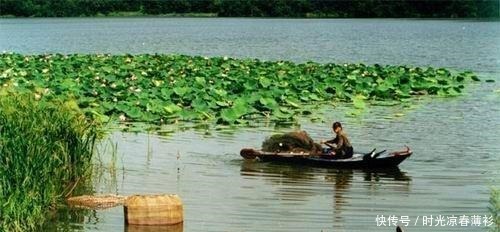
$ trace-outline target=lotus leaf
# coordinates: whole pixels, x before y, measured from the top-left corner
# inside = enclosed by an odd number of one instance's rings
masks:
[[[208,58],[198,56],[145,54],[131,55],[84,55],[80,54],[68,55],[55,54],[39,55],[4,54],[0,54],[0,93],[5,95],[14,92],[32,92],[37,98],[46,99],[76,100],[78,105],[91,115],[109,116],[127,115],[127,120],[149,122],[187,120],[213,120],[212,122],[232,124],[246,124],[255,118],[264,116],[275,121],[293,120],[297,114],[313,114],[315,110],[306,107],[341,101],[353,103],[353,115],[359,114],[371,101],[386,102],[391,105],[397,102],[404,102],[413,95],[428,95],[455,96],[460,94],[469,80],[479,81],[478,77],[470,71],[455,72],[442,68],[425,68],[405,66],[350,64],[321,64],[313,62],[297,63],[286,61],[262,61],[255,59],[238,59],[218,57]]]

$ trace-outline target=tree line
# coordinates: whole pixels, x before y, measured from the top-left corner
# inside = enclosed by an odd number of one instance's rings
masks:
[[[135,12],[148,15],[199,13],[212,13],[220,17],[330,17],[334,18],[383,17],[396,17],[401,18],[410,17],[449,18],[482,18],[499,17],[499,0],[494,0],[0,0],[0,15],[9,15],[25,17],[64,17],[106,15],[116,12]]]

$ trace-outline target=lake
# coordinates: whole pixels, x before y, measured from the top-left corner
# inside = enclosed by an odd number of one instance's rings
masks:
[[[96,160],[96,169],[92,184],[95,192],[128,195],[140,193],[178,193],[183,200],[185,207],[184,231],[395,231],[387,226],[377,226],[376,216],[409,216],[408,231],[485,231],[483,225],[427,227],[423,225],[423,217],[488,215],[489,188],[500,186],[500,22],[453,20],[351,19],[251,19],[229,18],[61,18],[55,19],[35,18],[31,19],[0,19],[0,51],[16,52],[26,54],[53,53],[176,53],[207,56],[224,56],[270,60],[315,61],[319,62],[400,64],[440,67],[475,71],[483,80],[494,79],[494,83],[471,83],[463,96],[452,98],[416,98],[411,106],[370,107],[359,117],[348,117],[349,105],[324,106],[324,121],[312,122],[305,117],[298,125],[285,127],[263,122],[256,128],[185,129],[176,126],[171,132],[160,135],[112,130],[103,144],[107,152]],[[333,120],[342,121],[356,150],[368,151],[373,148],[395,150],[410,146],[415,154],[396,169],[372,171],[327,169],[301,166],[253,162],[246,162],[238,155],[242,147],[259,147],[265,138],[274,133],[302,129],[318,140],[332,137],[330,126]],[[99,231],[134,231],[124,226],[122,207],[98,211],[64,210],[46,230]],[[111,145],[117,145],[116,156],[110,155]]]

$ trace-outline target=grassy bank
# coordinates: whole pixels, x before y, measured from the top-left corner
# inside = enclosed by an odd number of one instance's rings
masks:
[[[211,122],[227,124],[246,124],[257,118],[263,118],[273,121],[289,121],[314,112],[304,106],[310,105],[329,104],[341,101],[353,103],[354,107],[363,107],[366,101],[384,101],[397,102],[406,101],[414,95],[427,95],[454,96],[459,95],[467,82],[471,80],[479,80],[472,72],[454,73],[442,68],[424,68],[404,66],[390,66],[355,64],[322,64],[310,62],[301,64],[285,61],[262,61],[254,59],[235,59],[224,57],[205,57],[178,55],[39,55],[2,54],[0,58],[0,85],[17,92],[28,92],[39,98],[73,100],[88,113],[104,117],[113,116],[125,121],[172,122],[181,120],[193,122]]]
[[[0,231],[19,231],[34,230],[43,224],[47,217],[71,190],[78,179],[86,174],[89,169],[94,146],[97,136],[97,128],[95,124],[88,121],[75,105],[70,103],[38,101],[31,96],[19,96],[7,95],[3,92],[0,97]]]

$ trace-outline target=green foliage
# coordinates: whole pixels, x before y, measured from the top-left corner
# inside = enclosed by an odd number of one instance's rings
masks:
[[[496,232],[500,231],[500,189],[498,189],[492,188],[491,191],[488,208],[491,214],[493,221],[493,223],[491,227],[490,226],[490,231],[495,232]]]
[[[0,87],[0,92],[9,89],[18,92],[27,92],[43,99],[61,99],[65,101],[73,101],[88,114],[101,118],[118,117],[125,121],[165,122],[183,121],[198,122],[215,122],[225,124],[246,124],[258,117],[265,117],[273,121],[290,121],[300,115],[312,113],[305,106],[338,101],[353,102],[353,106],[358,110],[365,108],[365,101],[376,100],[402,101],[414,95],[429,95],[452,96],[460,94],[466,82],[479,79],[471,72],[453,74],[446,69],[416,68],[405,66],[388,66],[356,64],[322,64],[310,62],[301,64],[286,61],[264,62],[259,60],[222,58],[218,57],[213,58],[179,55],[38,55],[1,54],[0,59]]]
[[[226,17],[338,17],[451,17],[499,17],[499,2],[495,0],[468,1],[458,0],[397,0],[393,1],[381,0],[362,0],[344,1],[322,0],[120,0],[37,0],[0,0],[0,15],[53,17],[68,16],[77,16],[112,15],[116,12],[138,12],[151,15],[167,14],[204,13],[214,13],[219,16]]]
[[[0,231],[19,231],[34,230],[44,223],[48,214],[63,198],[69,184],[85,174],[90,164],[95,141],[97,137],[96,126],[92,123],[88,122],[84,115],[72,103],[36,101],[33,97],[26,96],[14,96],[3,91],[0,98]]]

